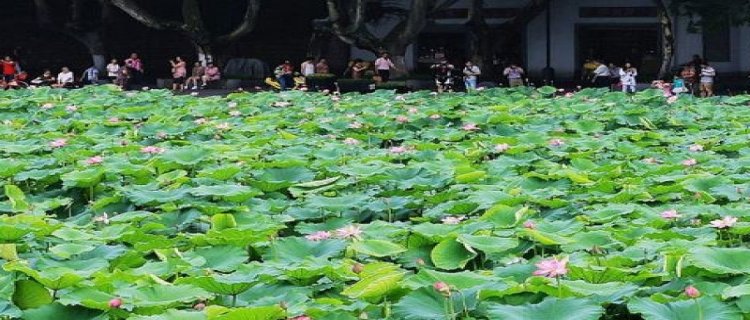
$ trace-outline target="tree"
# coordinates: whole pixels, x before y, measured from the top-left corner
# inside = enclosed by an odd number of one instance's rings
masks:
[[[313,21],[316,31],[328,32],[334,35],[346,43],[377,54],[383,51],[389,51],[395,64],[401,69],[405,70],[405,55],[408,46],[415,42],[418,36],[424,29],[432,15],[454,4],[458,0],[412,0],[407,8],[398,7],[399,2],[389,1],[378,1],[379,9],[382,13],[379,19],[375,19],[373,7],[368,5],[371,1],[363,0],[326,0],[328,18]],[[381,22],[394,21],[394,26],[389,30],[368,25],[367,21],[380,20]]]
[[[180,7],[181,17],[179,21],[160,18],[150,12],[136,0],[109,0],[114,5],[134,19],[151,28],[179,32],[188,37],[195,46],[200,60],[223,60],[225,51],[230,45],[249,33],[254,29],[260,7],[260,0],[245,0],[241,18],[238,24],[229,26],[229,28],[218,28],[212,29],[209,25],[216,26],[215,20],[229,20],[235,10],[234,5],[243,3],[239,2],[231,2],[226,6],[217,6],[212,3],[214,9],[220,7],[228,11],[221,14],[208,14],[204,12],[207,7],[201,5],[200,0],[182,0]]]
[[[88,50],[92,57],[92,62],[99,70],[104,70],[106,63],[106,50],[102,35],[103,30],[111,15],[111,8],[107,0],[34,0],[37,22],[42,28],[68,36],[83,44]]]
[[[738,26],[750,23],[750,2],[746,0],[724,0],[720,1],[710,0],[670,0],[669,7],[674,14],[682,16],[686,16],[690,18],[690,31],[697,31],[702,28],[708,29],[725,26],[728,23]]]

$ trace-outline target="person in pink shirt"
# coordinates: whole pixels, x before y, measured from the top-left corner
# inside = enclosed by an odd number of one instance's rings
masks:
[[[186,63],[181,57],[177,56],[174,60],[169,60],[172,68],[173,82],[173,91],[180,91],[184,90],[184,86],[187,73],[186,67]]]
[[[130,75],[131,80],[132,84],[140,85],[142,82],[143,69],[143,65],[141,60],[136,53],[132,53],[129,58],[125,60],[125,65]]]
[[[377,73],[380,77],[382,82],[388,82],[390,78],[390,70],[396,68],[393,62],[392,62],[388,53],[384,52],[381,57],[375,60],[375,66]]]

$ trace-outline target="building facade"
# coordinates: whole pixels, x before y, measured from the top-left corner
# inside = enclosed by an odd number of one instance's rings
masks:
[[[539,12],[518,31],[511,41],[499,41],[493,44],[496,60],[502,63],[514,62],[526,66],[531,77],[539,77],[547,64],[547,50],[549,41],[550,59],[549,63],[559,79],[574,79],[580,74],[583,63],[588,59],[595,58],[618,64],[629,62],[641,69],[644,75],[655,75],[660,67],[662,58],[662,40],[658,9],[654,0],[552,0],[549,6],[549,40],[547,34],[548,17],[545,9]],[[696,54],[709,60],[720,73],[745,73],[750,71],[750,26],[730,26],[708,31],[691,31],[689,18],[684,17],[673,17],[673,23],[675,52],[673,64],[677,65],[690,61]],[[415,44],[408,50],[406,59],[408,67],[418,70],[431,61],[435,54],[448,56],[455,64],[469,58],[469,26],[467,25],[471,0],[461,0],[434,18],[425,29]],[[484,0],[485,7],[482,11],[487,23],[494,29],[513,18],[530,0]],[[374,30],[389,30],[396,23],[393,18],[377,20],[370,27]],[[387,0],[382,4],[407,9],[411,0]],[[375,58],[370,53],[352,47],[352,57],[366,59]]]

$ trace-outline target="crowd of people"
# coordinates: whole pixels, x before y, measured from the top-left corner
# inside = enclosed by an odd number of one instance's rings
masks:
[[[63,66],[56,76],[49,68],[36,78],[30,80],[28,74],[22,70],[18,62],[6,55],[0,62],[1,72],[0,87],[5,89],[32,86],[48,86],[58,88],[73,88],[92,84],[113,83],[125,89],[143,84],[144,65],[137,53],[133,53],[121,62],[113,58],[106,67],[102,76],[97,66],[91,66],[83,71],[78,79],[67,66]],[[589,59],[583,64],[582,81],[585,86],[607,88],[628,93],[636,93],[639,74],[638,69],[629,62],[620,66],[613,63],[606,63],[600,59]],[[713,97],[716,70],[705,60],[696,54],[691,61],[681,65],[676,71],[671,86],[675,93],[688,93],[705,97]],[[211,62],[203,63],[197,60],[188,71],[188,61],[178,56],[168,61],[172,76],[171,89],[175,91],[194,90],[200,89],[220,80],[222,76],[219,67]],[[468,91],[476,90],[482,71],[479,66],[471,61],[466,61],[462,69],[457,69],[444,55],[430,66],[438,92],[454,90],[455,81],[462,78],[464,88]],[[299,66],[299,73],[291,61],[287,60],[274,68],[273,73],[276,82],[273,86],[283,91],[298,88],[305,85],[305,78],[315,75],[330,75],[331,71],[328,62],[325,58],[315,59],[309,56]],[[384,52],[372,62],[359,59],[350,61],[343,74],[344,78],[373,80],[376,84],[390,82],[393,71],[407,71],[393,62],[389,53]],[[510,87],[525,86],[527,82],[525,69],[514,63],[510,63],[501,71],[502,81]]]
[[[638,73],[638,69],[628,62],[621,66],[616,65],[612,63],[607,64],[603,61],[599,59],[588,59],[583,66],[583,74],[582,79],[584,84],[600,88],[609,88],[614,91],[617,90],[628,93],[634,93],[636,89]],[[694,55],[692,60],[686,63],[680,65],[678,69],[673,72],[674,74],[671,85],[675,93],[687,93],[704,97],[709,97],[714,96],[714,84],[717,73],[707,60],[702,58],[698,55]]]

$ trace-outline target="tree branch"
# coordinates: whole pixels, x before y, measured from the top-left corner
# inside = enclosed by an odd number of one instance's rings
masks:
[[[227,43],[232,42],[241,37],[251,32],[254,28],[256,24],[257,20],[258,13],[261,5],[259,0],[247,0],[247,6],[243,18],[243,22],[238,26],[234,30],[228,34],[221,36],[217,38],[217,42],[222,43]]]
[[[112,4],[119,8],[134,19],[151,28],[162,30],[185,31],[185,26],[183,23],[172,21],[162,21],[149,13],[142,8],[133,0],[111,0]]]

